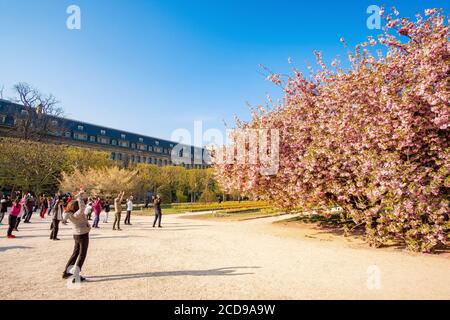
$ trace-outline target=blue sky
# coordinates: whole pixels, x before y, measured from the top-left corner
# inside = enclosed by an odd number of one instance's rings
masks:
[[[233,115],[248,120],[249,113],[245,102],[255,105],[264,103],[266,94],[278,96],[280,91],[265,79],[258,65],[262,64],[274,71],[288,73],[290,68],[286,60],[291,57],[297,67],[303,68],[306,60],[312,62],[314,49],[321,50],[327,60],[337,55],[346,56],[339,39],[342,35],[352,46],[369,36],[380,33],[366,28],[366,8],[372,4],[395,5],[402,15],[412,16],[425,8],[440,7],[448,14],[449,2],[440,0],[419,1],[409,0],[376,2],[360,0],[348,1],[211,1],[69,0],[0,0],[0,84],[9,89],[13,84],[21,81],[30,83],[45,92],[55,94],[68,117],[130,131],[168,139],[176,128],[193,129],[194,120],[202,120],[204,128],[224,128],[223,121],[233,125]],[[66,8],[73,3],[81,8],[81,30],[67,30],[66,25]]]

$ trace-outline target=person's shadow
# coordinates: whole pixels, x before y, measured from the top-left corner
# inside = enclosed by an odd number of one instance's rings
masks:
[[[139,278],[160,277],[173,276],[234,276],[255,274],[251,272],[236,272],[240,269],[255,269],[261,267],[251,266],[242,266],[240,267],[229,267],[212,269],[202,270],[192,270],[172,271],[152,272],[129,274],[122,274],[112,275],[96,276],[86,277],[89,282],[100,282],[120,280],[134,279]]]
[[[23,246],[8,246],[6,247],[0,247],[0,252],[4,252],[8,250],[21,249],[30,249],[33,247]]]

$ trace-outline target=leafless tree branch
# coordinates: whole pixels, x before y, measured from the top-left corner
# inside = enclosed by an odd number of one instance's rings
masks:
[[[52,94],[48,95],[43,94],[37,89],[26,83],[18,83],[13,87],[16,97],[12,99],[15,102],[24,106],[24,110],[18,115],[15,129],[17,134],[24,139],[31,139],[40,140],[49,134],[54,134],[63,129],[58,124],[54,124],[55,117],[63,117],[63,109],[58,106],[59,102]]]

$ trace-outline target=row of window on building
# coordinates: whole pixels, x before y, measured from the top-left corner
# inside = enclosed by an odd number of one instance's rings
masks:
[[[164,159],[152,157],[148,157],[140,155],[130,155],[113,152],[111,154],[111,158],[112,160],[121,161],[125,161],[127,158],[130,162],[135,163],[144,163],[157,165],[159,166],[163,166],[172,165],[172,161],[169,159]],[[185,164],[181,165],[183,166],[190,169],[190,168],[203,169],[207,166],[204,165],[196,164]]]
[[[84,132],[73,132],[73,139],[84,141],[88,141],[93,143],[97,143],[122,147],[134,149],[142,151],[147,151],[160,153],[165,154],[170,154],[171,150],[170,148],[163,148],[159,146],[159,141],[155,141],[155,146],[147,145],[143,143],[143,138],[139,138],[140,143],[136,143],[125,140],[127,135],[123,134],[121,136],[122,139],[110,139],[109,137],[102,135],[97,136],[93,135],[89,135]],[[71,132],[65,132],[65,138],[71,138],[72,136]],[[170,147],[173,147],[173,144],[170,144]],[[101,129],[102,133],[105,131]]]

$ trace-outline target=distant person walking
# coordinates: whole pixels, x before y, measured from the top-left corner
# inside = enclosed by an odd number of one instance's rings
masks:
[[[109,214],[110,210],[110,203],[108,198],[104,201],[103,208],[105,212],[105,216],[103,221],[104,223],[108,223]]]
[[[67,279],[74,274],[78,277],[86,258],[89,244],[89,236],[90,228],[85,209],[85,204],[83,198],[84,190],[80,189],[75,199],[72,200],[67,206],[63,221],[69,220],[72,224],[73,236],[75,243],[72,255],[68,261],[62,276],[63,279]],[[80,276],[80,280],[84,282],[85,278]],[[75,267],[71,274],[70,272],[73,267]],[[75,282],[76,278],[72,280]]]
[[[155,213],[155,217],[153,225],[153,229],[158,221],[158,228],[161,228],[161,220],[162,216],[161,207],[161,199],[159,195],[156,195],[156,196],[153,201]]]
[[[127,210],[126,217],[124,223],[127,225],[131,225],[130,221],[131,215],[131,213],[133,209],[133,204],[132,199],[133,201],[133,196],[129,196],[131,197],[127,200],[126,206],[127,204]]]
[[[61,240],[56,236],[58,236],[59,226],[60,221],[63,220],[64,206],[64,201],[62,196],[58,196],[56,199],[56,202],[51,211],[52,219],[51,230],[50,239],[53,240]]]
[[[7,238],[14,238],[16,237],[12,234],[13,230],[16,230],[17,224],[17,219],[20,219],[19,216],[22,210],[23,205],[25,202],[25,197],[21,199],[20,201],[18,197],[13,203],[10,215],[9,216],[9,227],[7,233]]]
[[[124,193],[124,191],[118,194],[118,196],[114,199],[115,217],[115,218],[113,226],[113,230],[116,230],[116,223],[117,225],[117,230],[121,231],[120,227],[121,213],[122,209],[121,204],[123,199]]]
[[[96,196],[92,206],[94,214],[94,217],[93,228],[99,228],[98,223],[99,225],[100,216],[102,209],[101,200],[99,196]]]

